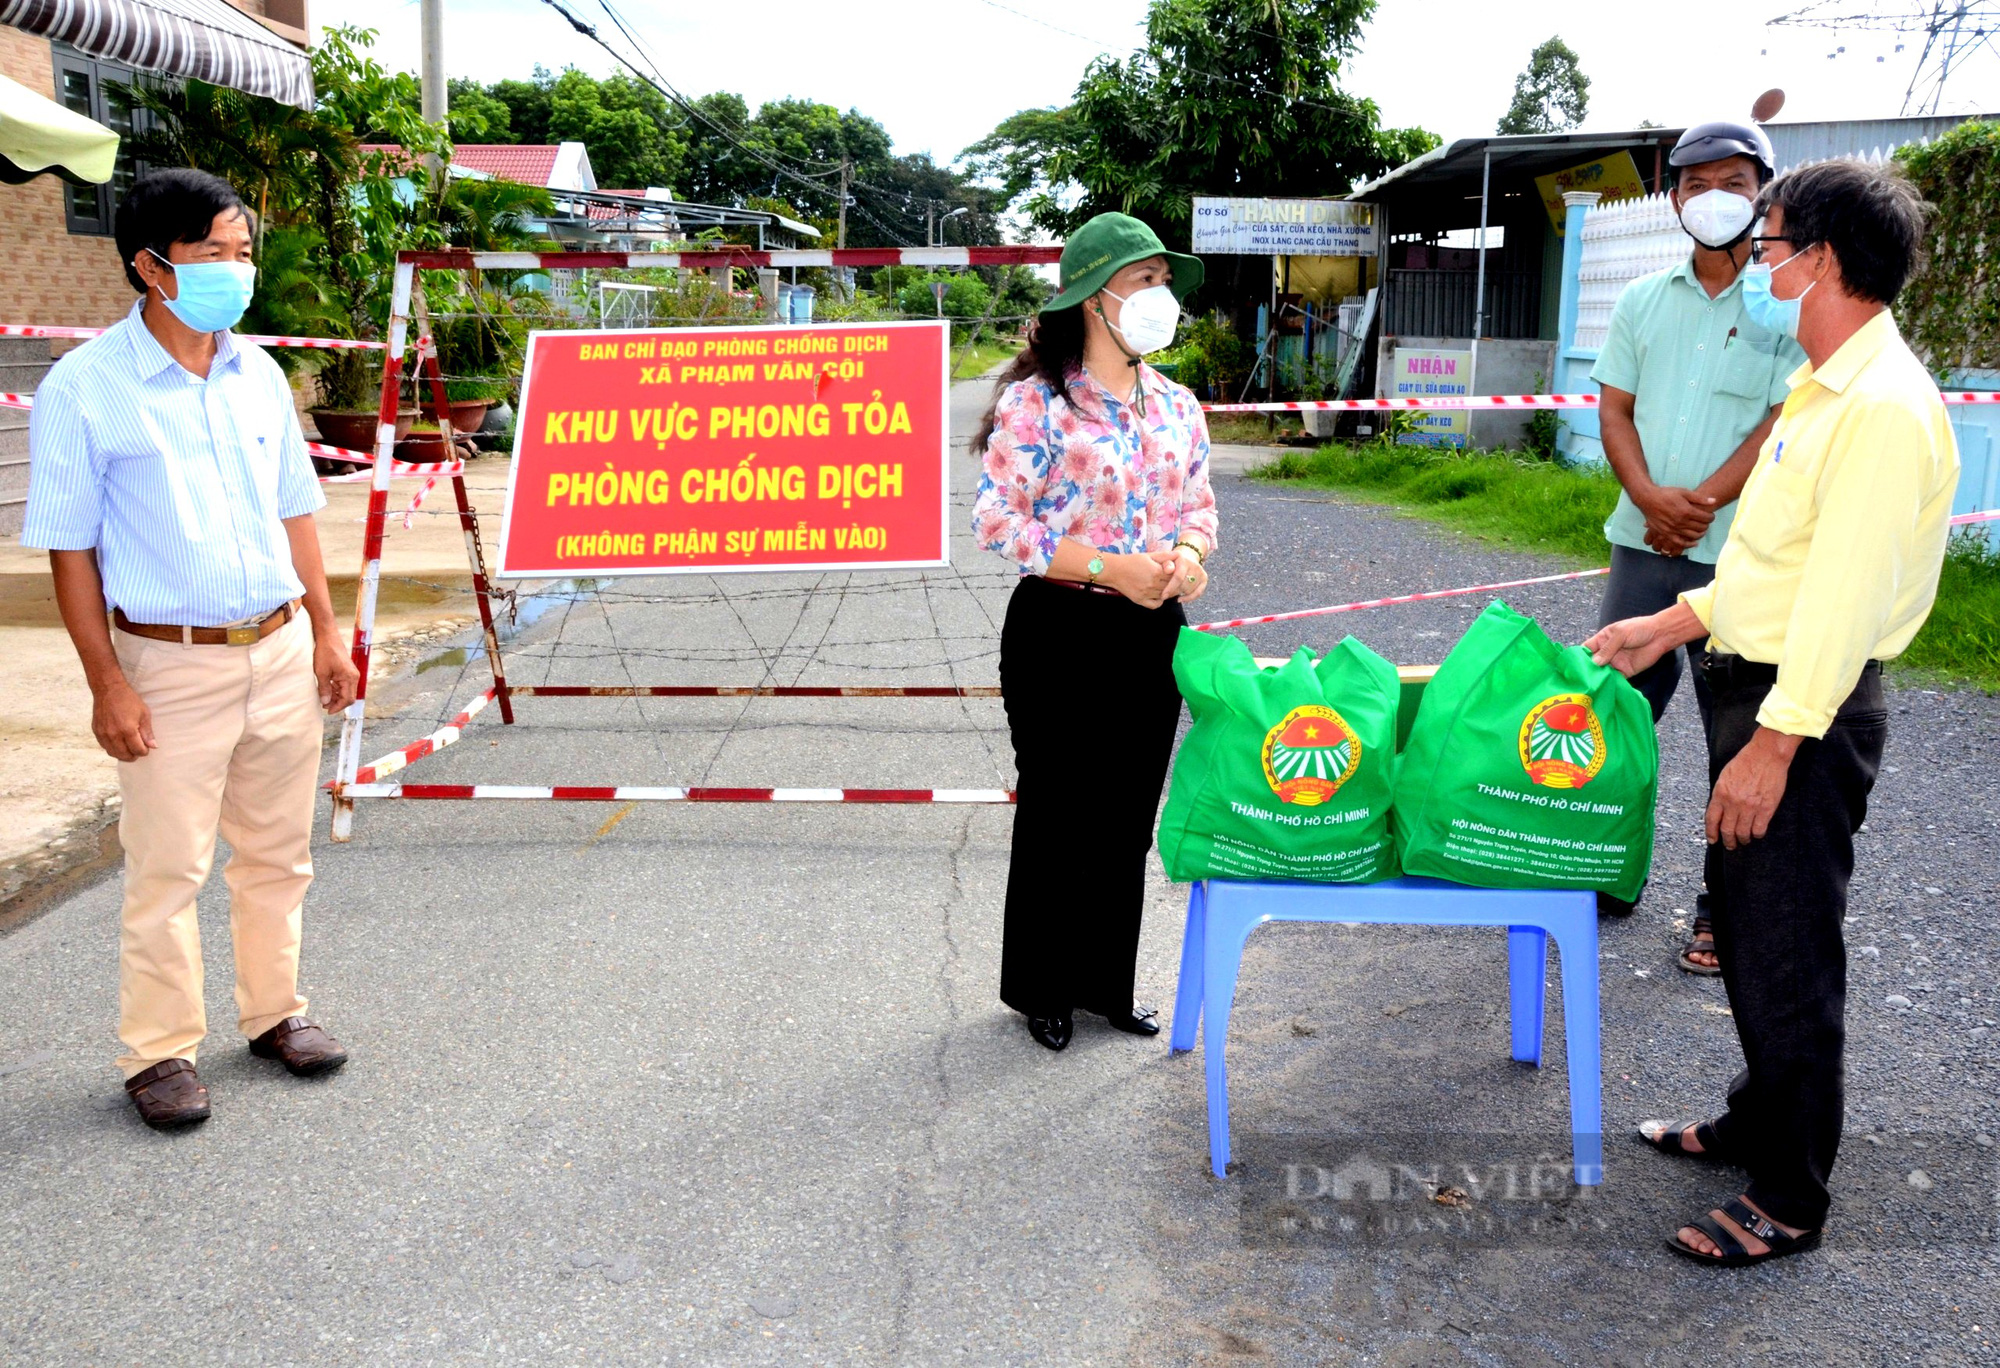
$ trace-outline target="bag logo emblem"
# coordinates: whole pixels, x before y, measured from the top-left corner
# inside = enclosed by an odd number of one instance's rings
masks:
[[[1545,699],[1529,711],[1519,733],[1519,757],[1532,783],[1561,790],[1579,788],[1590,782],[1602,769],[1607,751],[1603,729],[1588,694],[1562,693]]]
[[[1266,734],[1262,748],[1262,765],[1268,784],[1283,803],[1314,807],[1329,800],[1354,772],[1363,752],[1360,738],[1335,710],[1321,705],[1303,705],[1292,710]]]

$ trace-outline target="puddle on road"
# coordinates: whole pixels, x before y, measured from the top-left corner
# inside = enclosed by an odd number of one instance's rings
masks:
[[[513,620],[510,626],[504,612],[498,611],[502,645],[509,643],[553,609],[575,603],[606,583],[596,578],[558,580],[531,594],[524,594],[517,601]],[[417,675],[439,668],[456,669],[485,657],[483,634],[477,634],[471,643],[449,648],[418,660],[413,671]]]

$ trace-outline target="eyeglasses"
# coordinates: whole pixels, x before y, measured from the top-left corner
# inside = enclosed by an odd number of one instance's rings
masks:
[[[1750,240],[1751,245],[1750,258],[1752,262],[1762,262],[1766,258],[1762,244],[1772,242],[1781,242],[1794,246],[1794,240],[1783,236],[1753,236]]]

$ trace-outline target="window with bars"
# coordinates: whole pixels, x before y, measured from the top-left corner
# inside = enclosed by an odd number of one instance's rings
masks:
[[[69,233],[110,236],[114,230],[116,207],[146,166],[129,150],[132,136],[151,127],[150,115],[133,105],[127,87],[141,79],[134,69],[103,62],[58,43],[53,54],[58,99],[65,107],[112,129],[121,139],[112,179],[104,185],[65,184],[65,219]]]

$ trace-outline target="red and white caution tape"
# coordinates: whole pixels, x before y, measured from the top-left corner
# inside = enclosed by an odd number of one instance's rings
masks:
[[[1609,569],[1602,568],[1532,578],[1360,601],[1339,605],[1194,625],[1194,630],[1215,631],[1433,600],[1606,575]]]
[[[1441,396],[1379,399],[1358,399],[1222,404],[1203,404],[1204,412],[1237,413],[1311,411],[1409,411],[1510,408],[1517,409],[1595,408],[1600,400],[1597,394],[1549,394],[1541,395]]]
[[[726,788],[721,787],[547,786],[398,784],[354,784],[342,788],[342,798],[440,799],[449,800],[481,799],[719,803],[977,804],[1013,804],[1015,793],[1002,789]]]
[[[387,345],[379,341],[298,337],[282,335],[237,335],[239,340],[263,346],[318,349],[382,349]],[[87,339],[101,335],[106,329],[98,328],[34,325],[0,325],[0,337],[19,337],[65,339]]]
[[[1000,698],[999,686],[649,686],[535,685],[510,687],[511,696],[566,697],[676,697],[855,698]]]
[[[410,505],[402,511],[402,530],[407,533],[416,518],[416,511],[424,505],[424,497],[438,487],[438,476],[430,476],[424,483],[424,487],[410,497]],[[396,474],[393,469],[389,474]]]
[[[1413,603],[1602,576],[1609,573],[1608,567],[1532,578],[1359,601],[1338,605],[1192,625],[1195,631],[1215,631]],[[2000,520],[2000,508],[1957,515],[1948,520],[1951,527]]]
[[[392,475],[403,477],[430,477],[455,476],[463,472],[464,462],[461,458],[441,462],[411,463],[398,461],[392,462]],[[305,447],[309,455],[361,465],[374,465],[375,455],[317,442],[305,442]],[[34,394],[0,392],[0,407],[33,409]],[[322,477],[322,483],[334,483],[372,480],[372,475],[365,471],[346,476]]]
[[[445,462],[411,463],[391,461],[391,474],[396,477],[435,478],[456,476],[463,473],[464,462],[461,458]],[[363,483],[372,481],[374,475],[368,471],[358,471],[343,475],[321,477],[321,483]],[[323,451],[314,454],[328,454]]]
[[[1473,411],[1596,408],[1601,400],[1596,393],[1575,394],[1542,394],[1414,397],[1274,402],[1200,405],[1205,413],[1250,413],[1324,411]],[[2000,391],[1942,391],[1941,398],[1946,405],[2000,404]]]

